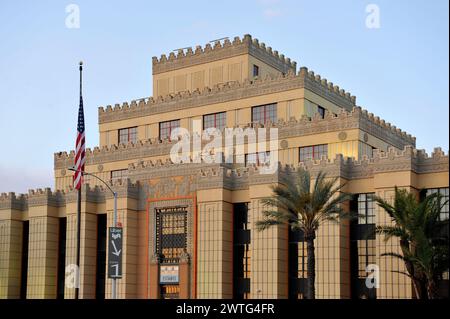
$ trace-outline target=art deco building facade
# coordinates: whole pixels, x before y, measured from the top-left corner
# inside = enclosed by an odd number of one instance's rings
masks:
[[[123,277],[118,282],[118,297],[124,298],[300,298],[304,295],[306,272],[306,248],[301,234],[281,226],[260,232],[255,230],[255,222],[262,218],[263,207],[260,200],[271,195],[270,186],[276,184],[288,165],[294,168],[303,167],[311,171],[313,177],[322,170],[330,177],[338,176],[346,191],[355,195],[345,208],[367,216],[357,221],[322,225],[316,240],[317,298],[413,298],[413,291],[410,279],[394,271],[405,270],[399,260],[381,255],[399,248],[396,240],[385,242],[381,236],[364,236],[373,227],[391,222],[387,216],[373,201],[373,195],[391,199],[396,185],[415,193],[439,191],[448,199],[448,156],[438,148],[430,155],[415,149],[415,138],[356,105],[356,98],[303,66],[296,71],[296,63],[249,36],[241,38],[184,50],[153,60],[153,97],[99,109],[100,146],[87,151],[86,170],[110,182],[118,197],[119,222],[123,228]],[[77,193],[72,188],[72,173],[67,170],[74,163],[74,151],[54,153],[55,190],[40,189],[24,194],[2,194],[0,198],[0,298],[74,298],[74,289],[65,285],[66,267],[75,264]],[[278,128],[277,148],[279,168],[270,174],[262,174],[262,163],[270,154],[266,152],[250,153],[249,142],[243,149],[245,163],[199,163],[192,152],[189,160],[177,165],[170,160],[170,150],[178,141],[168,139],[176,127],[183,127],[195,135],[205,128]],[[80,298],[111,298],[111,280],[106,277],[107,253],[107,227],[112,226],[113,196],[95,179],[85,176],[82,194]],[[364,283],[368,264],[377,264],[380,270],[379,289],[368,289]],[[448,219],[448,206],[441,214]],[[164,282],[162,274],[173,274]]]

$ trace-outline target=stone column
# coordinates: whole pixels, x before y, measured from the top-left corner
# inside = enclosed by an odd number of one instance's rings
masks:
[[[13,193],[0,195],[0,299],[15,299],[20,298],[21,276],[22,271],[28,271],[25,269],[21,269],[22,263],[22,247],[23,231],[22,212],[26,206],[26,199],[22,196],[18,197]]]
[[[233,234],[231,192],[221,187],[220,188],[200,190],[197,194],[198,204],[197,235],[197,250],[198,254],[197,267],[197,298],[216,298],[221,299],[233,297],[233,288],[232,283],[233,279],[232,266]],[[205,182],[211,183],[213,176],[205,177]],[[215,178],[224,178],[215,176]]]
[[[117,206],[118,214],[118,223],[123,227],[122,266],[122,278],[116,280],[117,290],[117,299],[130,299],[137,298],[137,259],[138,247],[138,214],[139,184],[133,184],[127,179],[116,183],[113,188],[118,194]],[[112,194],[108,191],[106,204],[107,214],[107,223],[108,227],[113,227],[113,221],[114,199]],[[106,283],[106,298],[112,298],[112,279],[107,278]],[[107,250],[109,249],[109,245],[107,245]]]
[[[256,230],[256,222],[262,220],[265,207],[261,204],[261,199],[272,195],[271,185],[278,182],[278,173],[272,174],[263,174],[254,168],[250,168],[249,183],[249,195],[250,199],[248,216],[249,220],[251,236],[251,242],[250,246],[251,254],[251,267],[250,294],[252,299],[264,299],[268,298],[281,299],[288,297],[288,235],[287,226],[274,226],[263,231]]]
[[[52,193],[48,188],[44,190],[30,191],[28,196],[29,216],[29,243],[28,266],[28,276],[27,299],[52,299],[56,298],[57,290],[58,241],[59,237],[59,221],[60,207],[64,207],[64,201],[63,196],[60,192]]]
[[[398,271],[407,272],[403,261],[397,258],[381,255],[385,253],[395,253],[402,254],[398,238],[393,238],[386,242],[383,235],[376,235],[376,260],[380,270],[380,274],[379,281],[380,287],[377,291],[377,299],[408,299],[412,298],[412,282],[407,276],[397,273]],[[375,176],[375,181],[376,195],[386,200],[391,201],[393,200],[395,192],[393,187],[381,187],[380,183],[381,181],[378,176]],[[389,225],[392,223],[390,218],[384,210],[377,205],[376,206],[376,222],[377,226],[385,225]],[[399,187],[401,182],[400,176],[398,176]]]

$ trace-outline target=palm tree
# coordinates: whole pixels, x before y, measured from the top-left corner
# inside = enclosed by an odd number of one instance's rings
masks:
[[[420,202],[417,200],[416,196],[406,191],[395,188],[395,193],[394,200],[392,205],[380,197],[374,197],[379,206],[384,209],[391,219],[393,225],[376,226],[376,232],[385,236],[383,240],[387,241],[394,237],[399,238],[401,254],[390,252],[382,255],[399,258],[404,261],[407,273],[404,273],[412,279],[413,284],[417,298],[422,299],[433,299],[437,297],[437,282],[438,278],[448,267],[448,233],[441,231],[448,227],[448,221],[440,221],[439,217],[442,207],[445,203],[441,204],[440,195],[434,194],[427,196]]]
[[[263,211],[264,219],[256,223],[257,229],[261,231],[275,225],[279,225],[283,224],[288,225],[294,230],[302,230],[307,246],[307,297],[310,299],[315,299],[315,253],[314,240],[320,225],[326,221],[337,221],[339,217],[344,214],[340,204],[350,199],[349,195],[340,192],[343,186],[336,186],[338,178],[327,179],[325,173],[319,172],[313,185],[312,185],[310,173],[303,169],[299,168],[297,172],[286,169],[281,176],[280,183],[272,187],[273,197],[263,199],[262,202],[268,209]]]

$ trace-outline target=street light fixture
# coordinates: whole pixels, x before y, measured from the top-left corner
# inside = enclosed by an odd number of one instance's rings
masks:
[[[75,172],[81,172],[82,175],[92,176],[102,182],[112,193],[114,197],[114,206],[113,219],[113,223],[114,227],[117,227],[117,192],[116,192],[111,188],[109,184],[99,177],[91,173],[86,172],[77,170],[75,167],[69,167],[68,170]],[[112,278],[112,299],[117,299],[116,282],[116,278]]]

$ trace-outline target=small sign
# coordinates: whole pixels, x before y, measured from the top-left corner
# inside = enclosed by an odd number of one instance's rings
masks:
[[[108,278],[122,278],[122,253],[123,232],[123,228],[119,227],[109,227],[108,252]]]
[[[161,266],[160,269],[160,284],[169,284],[178,283],[179,281],[179,266],[176,266],[172,265],[170,266]]]

